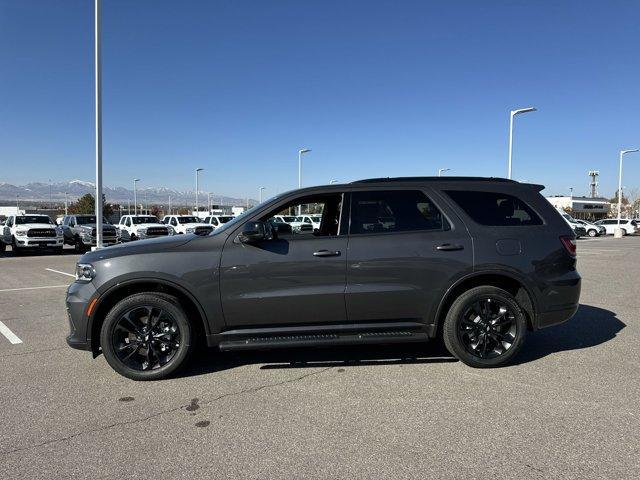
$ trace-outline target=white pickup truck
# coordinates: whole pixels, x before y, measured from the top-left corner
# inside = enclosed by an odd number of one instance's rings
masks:
[[[212,225],[215,230],[231,220],[236,217],[230,215],[214,215],[210,216],[206,216],[203,223]]]
[[[207,235],[213,231],[213,227],[210,225],[202,223],[197,217],[185,215],[165,215],[162,221],[163,224],[171,226],[177,234],[189,234],[194,233],[198,235]]]
[[[28,249],[54,249],[58,254],[62,252],[64,241],[62,229],[53,223],[53,221],[47,215],[30,215],[12,215],[8,217],[4,225],[0,229],[0,251],[4,251],[7,245],[12,246],[13,254],[18,254],[22,251]]]
[[[121,217],[118,227],[120,229],[122,241],[133,241],[141,239],[154,238],[171,235],[175,235],[175,231],[171,226],[160,223],[156,217],[151,215],[125,215]]]

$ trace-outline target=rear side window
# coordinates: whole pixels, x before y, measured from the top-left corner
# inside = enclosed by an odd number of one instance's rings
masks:
[[[542,225],[542,220],[525,202],[511,195],[494,192],[468,191],[445,191],[465,212],[472,220],[479,224],[489,226],[525,226]]]
[[[421,191],[399,190],[397,191],[379,191],[357,192],[352,193],[351,211],[350,234],[357,234],[378,233],[448,229],[447,224],[440,212],[426,195]]]

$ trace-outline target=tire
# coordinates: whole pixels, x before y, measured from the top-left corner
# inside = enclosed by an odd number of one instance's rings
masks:
[[[21,248],[16,246],[15,238],[12,238],[12,242],[11,244],[12,248],[12,252],[14,256],[18,256],[22,255],[23,252]]]
[[[87,249],[85,245],[82,242],[79,237],[76,237],[74,245],[74,248],[77,253],[82,254],[86,253]]]
[[[589,232],[588,233],[589,237],[596,237],[598,234],[597,230],[591,229],[587,231]]]
[[[193,350],[194,331],[183,309],[175,297],[166,294],[148,293],[142,293],[129,296],[117,303],[108,313],[101,328],[100,344],[106,360],[115,371],[130,379],[138,381],[157,380],[169,377],[185,366]],[[171,345],[167,354],[160,350],[162,345]],[[133,321],[127,322],[125,315]],[[151,321],[151,331],[147,330]],[[164,312],[158,315],[158,311]],[[150,316],[145,312],[151,312]]]
[[[623,236],[626,236],[627,234],[627,230],[623,228],[621,229],[622,231]]]
[[[128,240],[132,242],[137,240],[137,238],[135,234],[131,234],[130,236],[130,240]]]
[[[512,295],[503,289],[490,286],[481,286],[470,289],[459,296],[450,307],[443,325],[443,337],[445,345],[449,352],[468,366],[479,368],[498,367],[506,365],[518,354],[524,342],[527,329],[526,316]],[[499,316],[503,306],[507,311]],[[472,344],[477,339],[475,348]]]
[[[57,255],[61,255],[63,252],[63,246],[59,247],[55,247],[53,248],[53,252]]]
[[[6,251],[6,244],[2,241],[0,241],[0,254],[4,254]]]

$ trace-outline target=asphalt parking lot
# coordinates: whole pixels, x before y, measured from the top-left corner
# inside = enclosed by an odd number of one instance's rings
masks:
[[[640,478],[640,372],[640,281],[640,236],[621,239],[603,238],[579,240],[579,269],[584,279],[579,313],[566,324],[531,334],[516,364],[502,369],[474,370],[446,356],[438,346],[288,351],[270,353],[202,354],[182,376],[167,381],[136,383],[115,374],[102,358],[66,347],[67,323],[63,299],[78,256],[71,251],[59,256],[41,255],[0,258],[0,320],[15,337],[0,336],[0,478],[78,478],[242,478],[630,478]]]

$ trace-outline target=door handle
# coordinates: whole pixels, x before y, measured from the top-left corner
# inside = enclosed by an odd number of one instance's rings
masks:
[[[450,251],[463,250],[464,246],[463,245],[449,244],[444,244],[436,246],[438,247],[435,248],[440,251]]]
[[[318,257],[323,257],[338,256],[342,253],[339,251],[320,250],[313,253],[313,256]]]

